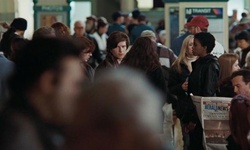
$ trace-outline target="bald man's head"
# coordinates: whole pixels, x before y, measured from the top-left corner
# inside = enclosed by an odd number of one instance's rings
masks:
[[[75,34],[73,34],[77,37],[82,37],[83,36],[85,32],[85,28],[84,25],[82,21],[76,21],[74,24],[74,30]]]

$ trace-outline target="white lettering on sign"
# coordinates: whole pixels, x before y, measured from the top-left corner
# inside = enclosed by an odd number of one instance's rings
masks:
[[[207,8],[203,9],[193,9],[193,13],[211,13],[211,9],[209,8],[205,9]]]
[[[186,9],[186,14],[192,14],[192,9]]]

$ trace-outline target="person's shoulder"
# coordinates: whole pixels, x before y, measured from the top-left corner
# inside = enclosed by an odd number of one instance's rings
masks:
[[[157,42],[157,47],[161,48],[163,50],[173,53],[173,51],[168,47],[162,44],[158,43]]]
[[[174,54],[175,55],[172,49],[166,46],[159,43],[157,43],[157,47],[159,47],[160,51],[164,52],[162,53],[167,53]]]
[[[8,67],[13,67],[14,65],[14,63],[10,60],[5,57],[4,54],[0,54],[0,66],[4,66],[5,68]]]
[[[153,27],[145,24],[144,27],[149,30],[153,31]]]
[[[4,139],[5,140],[0,140],[0,148],[9,149],[27,149],[28,147],[32,149],[42,148],[42,142],[40,141],[40,137],[36,126],[33,120],[29,116],[17,111],[11,111],[13,110],[6,112],[0,116],[1,124],[0,123],[1,129],[0,127],[1,134],[1,138],[0,139]]]

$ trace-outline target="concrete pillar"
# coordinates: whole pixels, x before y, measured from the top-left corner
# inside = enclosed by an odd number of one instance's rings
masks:
[[[128,13],[134,10],[135,6],[135,0],[120,0],[121,10],[122,12],[127,13]]]
[[[14,0],[0,0],[0,22],[4,22],[11,23],[12,21],[15,17],[15,9]],[[0,40],[2,36],[2,34],[7,30],[5,29],[1,26],[0,27]]]
[[[25,18],[27,21],[28,22],[27,29],[25,32],[24,37],[30,39],[31,39],[34,31],[34,20],[33,7],[34,3],[33,5],[33,0],[15,0],[15,15],[16,19],[18,17]]]
[[[250,10],[250,0],[244,0],[244,8],[248,10],[249,12]]]
[[[120,0],[92,0],[92,14],[98,16],[96,17],[103,16],[110,22],[112,22],[112,18],[111,17],[112,13],[118,10],[120,10]]]
[[[15,16],[15,9],[14,0],[0,0],[0,22],[5,21],[10,22],[8,21],[12,21]]]
[[[37,6],[38,5],[68,5],[66,0],[38,0]]]

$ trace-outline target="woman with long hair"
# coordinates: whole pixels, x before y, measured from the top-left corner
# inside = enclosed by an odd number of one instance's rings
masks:
[[[175,95],[177,97],[177,101],[175,105],[175,109],[178,117],[181,119],[187,110],[189,104],[188,101],[187,88],[188,90],[188,84],[187,80],[192,70],[191,62],[194,62],[197,58],[198,57],[193,55],[193,49],[192,51],[194,37],[193,35],[189,35],[184,39],[179,56],[178,57],[171,67],[170,71],[170,75],[169,82],[168,86],[171,94]]]
[[[140,71],[144,72],[145,74],[154,86],[159,89],[164,93],[166,92],[166,86],[164,77],[158,55],[157,56],[156,49],[157,49],[156,45],[150,38],[146,37],[138,37],[130,50],[125,57],[123,61],[123,64],[130,67]]]
[[[108,68],[117,68],[127,53],[127,49],[128,49],[130,43],[129,38],[126,34],[122,32],[117,31],[112,33],[111,33],[108,39],[107,40],[107,55],[104,61],[103,60],[100,64],[96,69],[96,74],[99,75],[97,74],[101,71],[100,70]]]
[[[239,57],[237,54],[231,53],[226,53],[222,55],[221,55],[218,60],[220,67],[219,80],[218,85],[218,89],[217,96],[226,97],[232,97],[235,95],[234,90],[234,88],[231,82],[231,78],[230,80],[231,74],[235,71],[236,71],[240,69],[239,64]]]
[[[229,150],[249,150],[250,148],[249,139],[250,133],[249,135],[250,127],[250,98],[245,95],[240,95],[242,94],[238,95],[237,95],[232,99],[229,113],[229,125],[231,134],[227,139],[228,143],[227,148]]]

